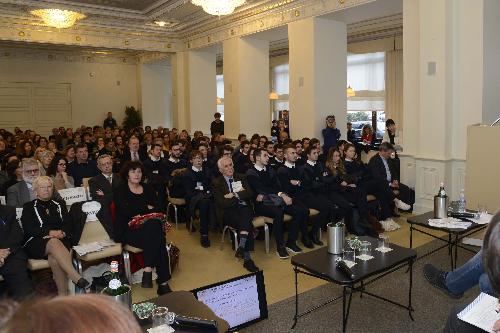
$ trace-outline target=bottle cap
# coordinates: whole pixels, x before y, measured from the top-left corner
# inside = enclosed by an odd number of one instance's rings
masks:
[[[112,261],[110,265],[111,267],[111,272],[115,273],[118,272],[118,261]]]

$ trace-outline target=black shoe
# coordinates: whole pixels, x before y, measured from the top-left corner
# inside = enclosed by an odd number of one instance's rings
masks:
[[[286,248],[289,252],[292,252],[294,254],[302,253],[303,252],[301,248],[297,246],[295,242],[291,243],[287,243]]]
[[[208,235],[202,235],[200,239],[200,243],[202,247],[206,248],[210,247],[210,241]]]
[[[290,256],[287,251],[285,247],[281,247],[277,248],[277,254],[280,259],[288,259]]]
[[[314,232],[309,234],[309,237],[313,244],[320,246],[322,246],[325,244],[320,240],[318,232]]]
[[[82,289],[86,289],[90,288],[91,284],[89,281],[83,278],[81,278],[77,281],[76,286]]]
[[[238,247],[237,251],[236,249],[235,257],[239,259],[243,259],[244,257],[244,248],[240,247]]]
[[[252,259],[247,259],[249,260],[245,260],[243,266],[245,268],[250,272],[255,272],[259,271],[259,269],[255,264]]]
[[[143,272],[142,279],[141,287],[144,288],[153,288],[152,276],[152,272]]]
[[[157,290],[157,294],[160,295],[168,294],[168,293],[172,292],[171,288],[169,287],[168,283],[166,284],[159,284]]]
[[[302,240],[303,245],[307,248],[312,249],[314,248],[314,244],[313,243],[309,237],[303,237]]]
[[[463,294],[454,294],[447,288],[446,283],[446,275],[447,273],[443,271],[438,269],[431,264],[426,264],[423,268],[423,274],[425,278],[430,284],[444,292],[449,296],[456,299],[462,298]]]

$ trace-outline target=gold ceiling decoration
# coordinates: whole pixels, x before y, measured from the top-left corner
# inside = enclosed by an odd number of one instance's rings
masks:
[[[74,25],[76,21],[86,18],[86,15],[77,12],[52,8],[47,9],[41,9],[33,10],[29,13],[41,18],[46,25],[60,29],[64,28],[68,28]]]

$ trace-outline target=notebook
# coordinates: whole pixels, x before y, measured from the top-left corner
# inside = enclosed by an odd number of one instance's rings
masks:
[[[497,311],[499,304],[498,299],[482,292],[477,298],[462,311],[457,315],[458,318],[466,322],[486,331],[490,333],[494,333],[492,329],[496,321],[500,319],[500,315]]]

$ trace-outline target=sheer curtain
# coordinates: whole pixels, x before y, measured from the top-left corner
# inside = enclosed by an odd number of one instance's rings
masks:
[[[223,75],[216,75],[216,80],[217,100],[217,112],[221,113],[221,119],[224,120],[224,79]]]
[[[349,54],[347,58],[347,84],[355,90],[356,96],[347,98],[347,111],[383,111],[385,107],[384,103],[385,95],[385,52],[375,52],[377,53],[355,54]]]
[[[390,118],[394,120],[400,130],[402,130],[403,118],[403,50],[395,50],[386,52],[386,64],[385,68],[386,72],[386,92],[385,96],[386,104],[386,119]]]

